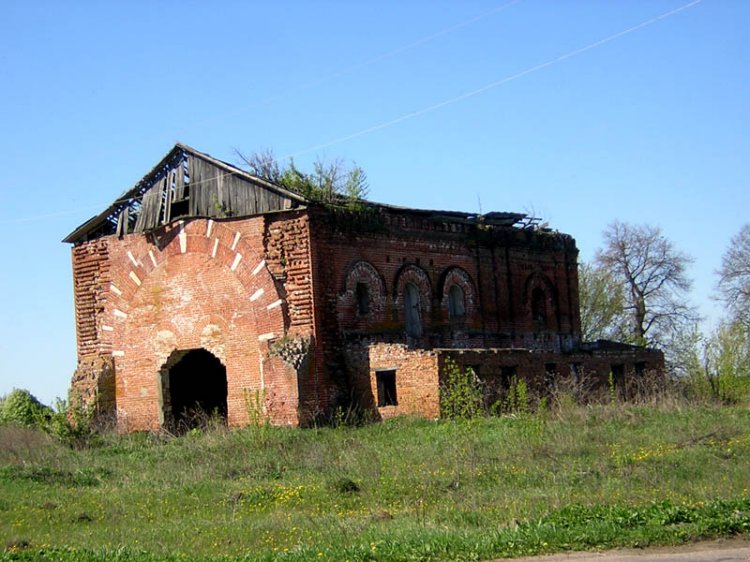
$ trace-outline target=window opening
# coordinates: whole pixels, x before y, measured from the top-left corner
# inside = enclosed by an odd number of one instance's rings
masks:
[[[357,282],[355,291],[356,295],[357,309],[357,313],[361,316],[369,314],[371,309],[370,304],[371,299],[369,285],[363,282]]]
[[[504,390],[509,390],[513,382],[517,377],[517,366],[505,366],[501,368],[501,385]]]
[[[465,316],[465,297],[463,289],[457,285],[452,285],[449,290],[448,299],[448,306],[449,318],[460,318]]]
[[[396,379],[396,370],[394,369],[388,370],[376,371],[377,399],[378,403],[378,407],[391,406],[395,406],[399,403],[397,402]]]
[[[548,389],[552,389],[554,384],[557,373],[557,365],[554,363],[545,363],[545,383]]]
[[[620,398],[624,397],[624,382],[625,382],[624,378],[625,372],[624,365],[620,364],[612,364],[610,368],[611,368],[611,382],[613,389]]]
[[[421,313],[421,309],[419,292],[416,286],[412,283],[407,283],[404,289],[404,308],[406,324],[406,331],[408,336],[415,337],[422,337]]]
[[[581,371],[582,367],[581,363],[570,363],[570,370],[573,380],[577,385],[580,381],[581,377]]]
[[[645,374],[646,370],[646,362],[639,361],[634,364],[634,369],[636,377],[642,378]]]
[[[545,329],[547,324],[547,306],[545,293],[541,288],[537,287],[533,289],[531,297],[532,313],[532,318],[535,330]]]

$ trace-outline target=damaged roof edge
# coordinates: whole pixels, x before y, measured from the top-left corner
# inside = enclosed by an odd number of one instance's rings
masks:
[[[290,191],[276,184],[253,175],[242,169],[178,142],[159,162],[132,187],[124,192],[103,211],[80,225],[61,241],[75,244],[101,236],[101,229],[107,228],[108,222],[112,222],[114,216],[123,212],[129,205],[140,202],[146,193],[170,165],[175,165],[176,160],[187,155],[203,161],[220,170],[219,177],[226,176],[234,177],[286,198],[302,206],[308,205],[313,202],[296,192]],[[363,201],[368,206],[392,212],[418,215],[434,220],[490,225],[494,226],[527,228],[536,226],[539,220],[525,213],[509,212],[490,212],[484,214],[455,211],[412,208],[370,201]]]
[[[185,144],[178,142],[159,162],[132,187],[124,192],[102,212],[94,216],[80,225],[63,239],[63,243],[74,243],[79,241],[88,233],[103,225],[109,217],[121,207],[130,204],[133,200],[142,195],[140,192],[142,188],[150,183],[155,176],[162,172],[165,167],[180,153],[185,153],[205,161],[225,171],[227,175],[232,175],[294,200],[302,204],[310,203],[307,199],[299,194],[287,190],[273,183],[253,175],[235,166],[215,158],[206,153],[201,152]]]

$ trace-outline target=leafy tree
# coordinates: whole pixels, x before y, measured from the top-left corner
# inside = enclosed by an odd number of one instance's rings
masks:
[[[43,404],[27,390],[19,389],[14,389],[2,400],[0,412],[0,423],[5,423],[22,425],[27,426],[40,426],[45,424],[50,418],[53,412],[51,408]]]
[[[622,339],[623,314],[624,310],[624,294],[622,285],[617,282],[610,270],[589,263],[580,263],[579,268],[579,296],[582,337],[585,341],[594,341],[600,339]]]
[[[625,341],[636,344],[662,346],[669,355],[668,345],[671,335],[696,321],[695,311],[687,302],[686,296],[691,286],[691,280],[687,277],[686,268],[693,261],[690,257],[676,249],[662,233],[660,228],[648,225],[632,225],[615,221],[604,231],[604,247],[596,254],[596,264],[610,273],[617,283],[622,286],[624,294],[624,312],[627,319]]]
[[[704,371],[709,384],[712,395],[723,402],[728,403],[736,402],[748,392],[750,376],[750,329],[745,325],[739,322],[722,323],[706,341],[703,353]]]
[[[315,160],[311,174],[304,172],[297,168],[292,158],[287,165],[280,164],[269,149],[246,156],[237,151],[238,155],[249,168],[251,173],[261,178],[276,184],[316,202],[329,205],[357,208],[366,197],[369,189],[366,175],[363,169],[355,164],[348,168],[340,159],[327,163],[320,160]]]
[[[748,223],[732,238],[729,246],[722,258],[722,266],[718,272],[719,276],[718,288],[721,300],[724,302],[734,321],[741,323],[750,328],[750,223]]]

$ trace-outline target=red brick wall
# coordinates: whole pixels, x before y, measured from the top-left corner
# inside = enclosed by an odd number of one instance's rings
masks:
[[[438,355],[432,350],[413,350],[402,344],[392,344],[376,343],[368,346],[368,389],[374,409],[383,420],[400,415],[418,415],[429,418],[438,418],[440,413],[439,398]],[[379,407],[378,402],[377,373],[384,370],[395,370],[397,404]]]
[[[489,395],[496,395],[508,381],[503,379],[503,368],[514,368],[518,378],[526,382],[530,390],[538,395],[543,395],[556,388],[575,388],[592,396],[602,392],[608,393],[610,389],[610,374],[616,365],[622,366],[624,377],[620,384],[623,397],[637,391],[640,384],[652,385],[661,379],[664,367],[663,353],[657,351],[640,348],[582,351],[566,354],[518,349],[436,350],[441,360],[441,379],[445,376],[444,363],[447,357],[461,368],[471,367],[485,384]],[[577,379],[573,372],[573,364],[578,372]],[[548,374],[548,368],[554,365],[554,369]]]
[[[474,225],[444,222],[408,213],[387,212],[370,222],[355,215],[312,212],[310,225],[315,279],[314,292],[317,336],[323,352],[324,370],[341,389],[356,396],[360,404],[366,388],[357,362],[362,360],[362,349],[374,341],[407,345],[417,348],[453,348],[528,347],[558,351],[572,347],[580,338],[580,318],[577,306],[577,251],[571,238],[564,235],[511,228],[481,231]],[[404,289],[407,283],[413,283],[420,291],[423,334],[420,338],[407,337],[405,332]],[[541,329],[532,323],[530,295],[539,286],[547,298],[547,324]],[[460,286],[465,298],[465,317],[451,318],[448,313],[448,291],[452,283]],[[370,309],[364,314],[357,308],[356,282],[368,284],[370,293]]]
[[[200,219],[176,222],[152,234],[132,234],[120,239],[110,236],[76,246],[73,251],[79,342],[79,365],[85,370],[88,350],[113,358],[116,384],[115,392],[118,422],[124,430],[156,429],[163,423],[160,369],[175,350],[205,348],[219,358],[226,368],[228,388],[228,420],[231,426],[248,422],[247,395],[261,392],[265,397],[267,414],[274,423],[299,423],[297,374],[279,359],[268,355],[269,343],[283,336],[287,330],[290,312],[280,294],[279,285],[265,259],[266,225],[264,216],[250,219],[213,221]],[[91,378],[77,373],[76,384],[82,389],[81,379]],[[90,264],[92,254],[100,256],[96,266]],[[91,273],[106,270],[106,275]]]

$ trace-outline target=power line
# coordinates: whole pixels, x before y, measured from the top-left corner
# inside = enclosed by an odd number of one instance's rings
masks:
[[[342,69],[274,94],[264,100],[245,107],[237,111],[201,121],[177,131],[176,135],[198,125],[205,125],[222,121],[228,118],[243,114],[248,109],[267,105],[276,101],[289,94],[307,90],[329,81],[352,73],[387,59],[392,58],[402,53],[427,43],[458,30],[471,25],[502,11],[522,1],[523,0],[511,0],[468,19],[401,46],[367,59],[362,62],[353,64]]]
[[[574,50],[568,52],[542,63],[530,67],[514,74],[489,83],[481,87],[389,120],[323,143],[312,146],[284,156],[280,160],[284,160],[325,148],[384,129],[484,93],[488,91],[579,55],[633,33],[698,5],[705,0],[692,0],[692,1],[621,31]],[[0,225],[28,222],[40,219],[75,214],[80,210],[71,211],[4,221],[0,221]],[[413,43],[415,44],[426,41],[431,37],[446,33],[451,29],[466,25],[489,14],[509,6],[520,0],[515,0],[498,8],[480,15],[473,19]],[[232,172],[226,172],[201,183],[232,175]],[[126,202],[128,200],[116,200],[114,204]],[[191,185],[200,185],[197,182]]]
[[[507,77],[492,82],[476,89],[411,112],[389,120],[323,143],[306,148],[289,155],[283,159],[290,158],[325,148],[384,129],[478,95],[538,71],[569,59],[649,26],[702,3],[705,0],[694,0],[686,4],[645,21],[627,29],[611,35],[580,48],[571,51],[542,63],[533,66]]]

